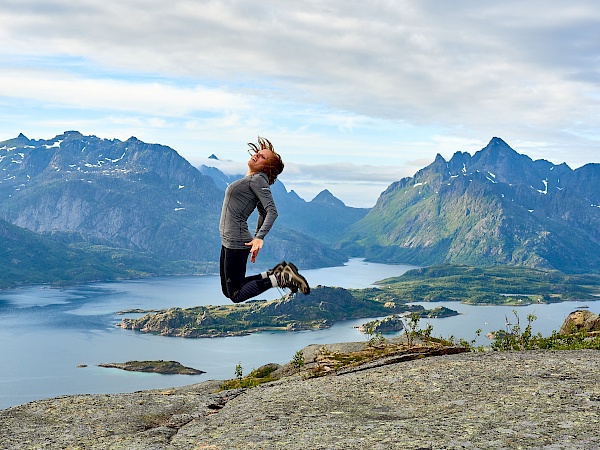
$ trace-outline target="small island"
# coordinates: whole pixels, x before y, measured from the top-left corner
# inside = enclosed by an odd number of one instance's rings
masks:
[[[160,310],[154,309],[147,309],[134,308],[125,310],[117,311],[116,313],[117,315],[132,314],[145,314],[150,313],[157,312]]]
[[[390,316],[365,323],[356,328],[360,331],[365,334],[392,333],[398,332],[404,330],[404,323],[400,315],[393,316]],[[439,318],[452,317],[460,314],[456,311],[442,306],[433,309],[420,311],[418,314],[421,318]]]
[[[399,316],[387,316],[389,317],[368,322],[359,326],[358,329],[361,333],[372,335],[383,333],[392,333],[404,330],[404,324]]]
[[[376,283],[381,289],[405,302],[423,302],[456,301],[472,305],[492,305],[525,306],[533,304],[546,304],[567,301],[592,301],[600,299],[600,274],[567,274],[556,271],[514,266],[477,267],[447,264],[410,270],[400,276],[386,279]]]
[[[155,360],[157,361],[128,361],[124,363],[106,363],[97,365],[100,367],[111,368],[115,368],[128,371],[145,372],[165,374],[199,375],[206,372],[181,365],[178,361],[173,361]]]
[[[290,293],[280,299],[269,301],[257,300],[236,304],[215,306],[211,305],[188,308],[172,308],[138,318],[123,318],[117,327],[168,336],[195,338],[220,337],[246,335],[250,333],[271,330],[290,331],[313,330],[331,327],[337,321],[353,319],[379,317],[412,312],[422,314],[426,311],[421,305],[407,305],[395,300],[379,289],[371,289],[354,291],[336,287],[316,286],[308,296]]]

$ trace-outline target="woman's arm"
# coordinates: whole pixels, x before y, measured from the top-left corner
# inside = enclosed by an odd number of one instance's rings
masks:
[[[257,207],[258,211],[258,218],[256,231],[254,239],[250,242],[244,245],[250,246],[251,262],[255,262],[257,256],[263,245],[265,236],[267,235],[278,215],[278,214],[266,176],[263,174],[257,174],[250,184],[251,187],[257,196],[259,200]]]
[[[277,208],[273,199],[266,175],[262,174],[257,174],[254,177],[250,185],[259,200],[257,207],[258,211],[258,217],[257,226],[255,234],[255,238],[264,239],[266,235],[267,235],[278,216]]]

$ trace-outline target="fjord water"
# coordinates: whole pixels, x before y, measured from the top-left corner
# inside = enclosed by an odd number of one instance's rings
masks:
[[[222,295],[218,276],[174,277],[91,284],[62,289],[52,289],[36,286],[0,292],[0,409],[34,400],[62,395],[127,392],[185,385],[212,379],[234,378],[235,366],[240,362],[245,373],[266,363],[284,363],[290,361],[296,351],[310,344],[364,340],[365,336],[354,328],[368,320],[362,319],[338,323],[328,330],[297,332],[264,332],[247,336],[209,339],[189,339],[157,336],[121,329],[114,325],[122,320],[117,311],[134,308],[151,309],[231,303]],[[436,336],[475,339],[475,329],[482,328],[484,333],[504,328],[506,315],[511,319],[513,307],[475,307],[453,302],[422,304],[429,308],[442,305],[457,310],[462,315],[443,319],[429,319],[421,324],[432,323]],[[364,288],[383,278],[400,275],[414,266],[367,263],[360,259],[352,259],[345,266],[303,271],[312,286],[323,285],[351,288]],[[517,308],[522,325],[530,312],[539,318],[533,323],[534,331],[548,334],[554,329],[558,329],[568,314],[579,306],[587,305],[592,312],[600,313],[600,302],[572,302],[548,305],[534,305]],[[101,363],[160,359],[178,361],[184,365],[203,370],[207,373],[199,376],[146,374],[97,367]],[[260,297],[271,300],[280,296],[279,292],[274,288]],[[490,344],[483,335],[477,343]]]

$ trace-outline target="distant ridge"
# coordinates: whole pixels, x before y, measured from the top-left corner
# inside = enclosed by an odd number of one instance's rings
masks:
[[[333,205],[338,206],[345,206],[345,204],[339,199],[334,196],[329,190],[325,189],[318,194],[312,201],[314,203],[321,203]]]
[[[366,215],[369,209],[365,208],[356,208],[347,206],[326,189],[322,191],[310,202],[303,200],[294,190],[288,191],[281,181],[277,180],[271,189],[279,214],[277,225],[302,233],[327,244],[333,244],[347,227],[353,224]],[[230,183],[242,177],[244,175],[227,175],[215,167],[203,165],[198,168],[200,172],[212,178],[220,189],[225,190]]]

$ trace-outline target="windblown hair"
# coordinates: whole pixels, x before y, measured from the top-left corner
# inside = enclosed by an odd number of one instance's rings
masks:
[[[269,140],[265,138],[258,136],[258,145],[253,143],[248,143],[252,151],[256,153],[264,149],[271,150],[273,157],[268,159],[269,160],[263,171],[268,176],[270,185],[274,184],[278,176],[284,169],[284,164],[282,160],[280,155],[274,150],[273,146]]]

